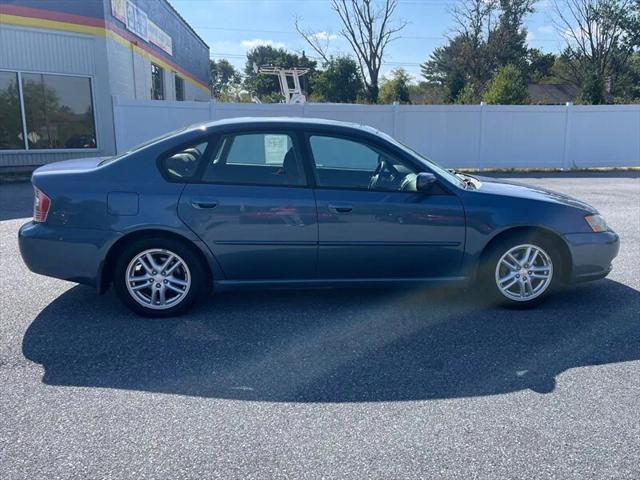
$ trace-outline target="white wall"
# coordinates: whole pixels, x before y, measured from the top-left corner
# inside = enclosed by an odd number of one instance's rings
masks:
[[[571,168],[640,166],[640,105],[590,106],[468,106],[436,105],[432,106],[317,104],[294,105],[274,104],[237,104],[190,102],[166,102],[142,101],[114,98],[114,112],[117,150],[121,151],[179,127],[205,121],[236,117],[291,116],[333,119],[370,125],[392,135],[400,141],[447,167],[488,168]]]

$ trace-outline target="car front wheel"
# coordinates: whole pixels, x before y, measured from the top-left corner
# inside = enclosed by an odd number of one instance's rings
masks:
[[[506,306],[515,307],[529,307],[534,306],[541,302],[556,286],[560,271],[560,258],[552,244],[543,238],[537,239],[522,237],[500,242],[492,250],[484,263],[482,279],[483,285],[488,289],[491,298]]]
[[[178,315],[189,309],[202,295],[206,288],[207,278],[201,263],[192,250],[179,241],[167,238],[151,238],[136,241],[124,249],[117,262],[115,270],[114,286],[122,302],[137,314],[152,317],[166,317]]]

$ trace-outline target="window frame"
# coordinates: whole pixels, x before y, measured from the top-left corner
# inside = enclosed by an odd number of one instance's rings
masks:
[[[163,101],[166,100],[165,71],[163,67],[154,62],[150,62],[151,64],[151,100]],[[160,78],[161,98],[154,98],[155,87],[154,84],[154,68],[157,69],[160,74]]]
[[[409,165],[414,169],[416,174],[424,172],[431,173],[426,167],[400,153],[392,151],[365,137],[356,134],[352,135],[342,132],[338,133],[319,130],[314,130],[306,129],[304,133],[305,147],[308,153],[308,161],[313,179],[315,189],[322,190],[330,190],[353,191],[378,193],[393,194],[417,194],[424,195],[419,192],[410,192],[399,190],[373,190],[363,187],[324,186],[319,183],[318,179],[316,163],[311,144],[311,137],[318,136],[336,138],[361,144],[375,151],[392,158],[404,165]],[[456,195],[444,186],[437,175],[436,187],[427,195]]]
[[[15,71],[3,69],[0,69],[0,73],[6,73],[13,74],[17,82],[18,96],[18,104],[20,120],[20,132],[22,135],[22,148],[0,149],[0,154],[15,152],[24,152],[28,151],[28,139],[26,135],[26,118],[24,104],[22,82],[21,76],[19,71]]]
[[[95,76],[79,74],[73,74],[52,72],[33,70],[20,70],[0,68],[0,71],[17,74],[18,80],[19,96],[21,112],[21,123],[24,147],[21,149],[12,149],[0,150],[0,154],[10,154],[34,152],[43,153],[49,152],[62,153],[93,152],[97,152],[101,150],[101,140],[98,126],[96,106],[95,90],[94,86],[95,82]],[[26,118],[22,80],[22,74],[35,74],[68,77],[84,78],[89,80],[90,94],[90,98],[92,106],[93,122],[96,143],[96,147],[88,148],[59,148],[57,149],[29,148],[28,143]]]
[[[182,77],[176,72],[174,72],[174,92],[175,100],[178,101],[185,101],[185,79]],[[181,85],[181,88],[182,98],[178,99],[178,83],[182,84]]]
[[[276,188],[314,188],[314,183],[312,179],[313,174],[310,172],[302,141],[298,131],[291,129],[284,129],[280,130],[275,128],[255,129],[243,130],[231,130],[210,134],[211,140],[209,147],[214,149],[210,152],[206,152],[203,156],[207,160],[202,160],[196,172],[192,178],[188,183],[193,184],[218,185],[231,185]],[[236,182],[212,181],[204,180],[204,176],[208,163],[223,145],[224,139],[231,136],[250,135],[258,135],[287,135],[291,138],[293,146],[299,165],[303,173],[304,183],[299,185],[268,184],[249,182]],[[206,158],[208,154],[210,158]]]

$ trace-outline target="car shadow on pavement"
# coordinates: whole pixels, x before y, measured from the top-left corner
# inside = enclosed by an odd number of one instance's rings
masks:
[[[553,391],[557,375],[572,368],[640,359],[640,292],[612,280],[604,280],[570,288],[552,297],[538,309],[518,311],[484,307],[461,290],[418,290],[410,291],[350,290],[285,291],[219,294],[187,316],[166,320],[141,319],[124,310],[111,293],[100,297],[87,287],[73,287],[46,307],[31,324],[23,339],[23,355],[44,366],[44,384],[110,388],[257,401],[345,402],[422,400],[499,394],[527,389],[542,393]]]

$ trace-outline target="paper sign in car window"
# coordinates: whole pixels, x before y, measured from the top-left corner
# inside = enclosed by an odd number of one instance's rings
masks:
[[[265,151],[265,163],[268,165],[282,165],[284,158],[288,150],[288,135],[265,135],[264,139]]]

